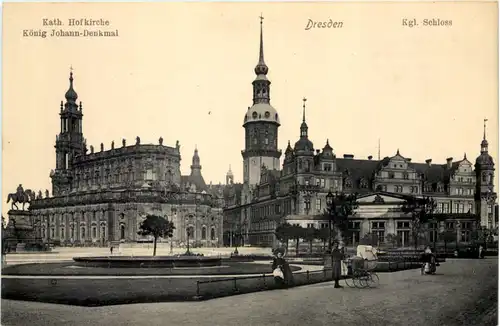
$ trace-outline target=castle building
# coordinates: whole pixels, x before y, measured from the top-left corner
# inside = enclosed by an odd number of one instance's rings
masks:
[[[303,115],[298,138],[293,147],[289,141],[280,167],[281,152],[277,147],[279,117],[277,112],[270,104],[270,82],[266,76],[269,70],[264,61],[262,26],[261,20],[260,47],[259,60],[255,70],[257,77],[253,84],[254,91],[253,106],[246,111],[243,126],[245,130],[245,148],[242,152],[244,165],[242,184],[229,184],[224,191],[224,243],[229,246],[235,242],[256,246],[273,246],[277,244],[274,233],[277,226],[284,222],[300,225],[304,227],[328,228],[328,220],[324,215],[327,193],[332,192],[357,193],[359,206],[353,216],[349,217],[350,242],[353,246],[368,234],[376,234],[380,242],[384,242],[391,235],[397,236],[401,246],[408,246],[411,239],[411,217],[401,211],[401,205],[410,197],[432,197],[437,205],[433,214],[441,217],[438,222],[428,223],[424,237],[429,241],[438,241],[438,234],[446,231],[456,234],[456,242],[469,242],[478,227],[498,228],[498,219],[494,217],[494,209],[497,196],[494,190],[494,162],[488,151],[488,143],[486,139],[486,123],[479,156],[474,164],[468,160],[466,154],[460,159],[447,158],[446,163],[438,164],[429,159],[422,163],[412,162],[411,158],[405,157],[398,149],[393,156],[375,160],[372,156],[366,158],[356,158],[351,154],[344,154],[342,158],[337,156],[329,140],[317,149],[309,138],[306,117],[306,99],[303,100]]]
[[[52,196],[47,195],[43,199],[41,193],[31,202],[30,209],[31,213],[39,223],[40,236],[47,241],[85,245],[101,245],[118,241],[125,242],[148,241],[150,237],[141,237],[137,233],[140,224],[147,214],[165,216],[174,223],[176,228],[172,240],[178,245],[187,243],[187,229],[191,231],[190,241],[201,246],[216,246],[222,239],[222,186],[206,185],[201,172],[200,158],[196,147],[192,160],[191,174],[186,176],[181,175],[180,168],[181,159],[179,142],[174,146],[165,145],[161,136],[157,144],[142,144],[138,136],[134,144],[127,145],[125,138],[119,147],[112,142],[110,149],[105,150],[102,142],[98,151],[92,145],[89,152],[83,132],[83,107],[81,102],[77,104],[78,95],[74,89],[72,71],[69,80],[69,88],[65,95],[66,103],[61,102],[60,115],[60,130],[55,142],[56,158],[55,170],[50,173],[52,181]]]

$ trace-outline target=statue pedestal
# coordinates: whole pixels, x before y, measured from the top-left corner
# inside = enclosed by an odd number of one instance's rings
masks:
[[[42,239],[37,236],[37,231],[34,227],[34,222],[33,217],[30,211],[14,210],[10,210],[8,213],[9,218],[8,227],[10,235],[8,241],[12,245],[8,245],[12,248],[15,247],[16,252],[30,250],[42,244]]]
[[[16,230],[21,231],[19,230],[26,231],[33,231],[33,217],[30,211],[14,210],[9,210],[8,213],[9,219],[9,223],[13,222],[15,226]]]

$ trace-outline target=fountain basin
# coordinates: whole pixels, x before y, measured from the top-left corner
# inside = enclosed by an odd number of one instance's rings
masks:
[[[190,256],[103,256],[99,257],[73,257],[76,266],[87,267],[123,268],[166,268],[189,267],[210,267],[221,266],[222,261],[220,257]]]

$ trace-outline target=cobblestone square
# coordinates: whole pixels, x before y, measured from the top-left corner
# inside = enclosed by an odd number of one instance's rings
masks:
[[[431,276],[421,276],[419,270],[409,270],[400,272],[379,274],[381,284],[375,289],[355,289],[349,288],[335,289],[330,282],[295,288],[242,295],[194,303],[168,303],[142,304],[88,308],[48,304],[2,300],[2,325],[25,325],[25,320],[29,320],[31,325],[211,325],[351,325],[497,325],[498,287],[498,259],[492,257],[484,260],[449,260],[439,267],[437,275]]]

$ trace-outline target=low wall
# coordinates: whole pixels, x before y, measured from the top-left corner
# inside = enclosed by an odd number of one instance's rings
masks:
[[[164,268],[187,267],[206,267],[221,266],[221,258],[217,257],[189,256],[183,257],[161,256],[150,257],[152,256],[141,257],[137,256],[133,257],[117,256],[110,256],[106,257],[74,257],[75,265],[85,267],[96,267],[119,268],[144,268],[159,267]]]
[[[54,277],[22,278],[2,277],[2,298],[7,299],[33,301],[86,306],[97,306],[119,304],[170,301],[186,301],[207,299],[245,293],[276,289],[277,287],[271,274],[262,274],[249,277],[216,277],[210,278],[201,276],[196,278],[136,277],[127,278],[123,277],[62,278]],[[322,282],[331,281],[333,276],[330,270],[294,273],[294,285],[297,286]]]

